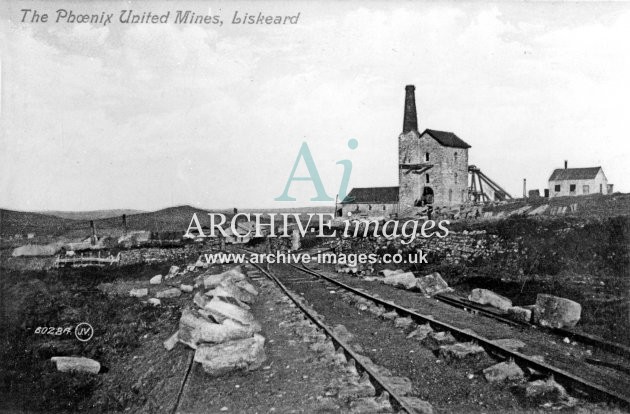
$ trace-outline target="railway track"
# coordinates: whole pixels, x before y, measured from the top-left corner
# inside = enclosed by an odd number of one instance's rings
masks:
[[[474,303],[464,298],[458,297],[451,295],[438,294],[433,296],[433,298],[449,305],[462,309],[470,310],[484,315],[485,316],[513,326],[523,326],[545,330],[559,336],[568,338],[586,345],[590,345],[609,352],[625,357],[630,358],[630,347],[617,343],[605,340],[597,336],[562,328],[550,328],[542,327],[521,321],[516,321],[505,316],[505,314]]]
[[[505,360],[513,360],[522,367],[526,367],[553,377],[558,382],[572,389],[579,390],[584,393],[604,401],[613,402],[625,407],[630,407],[630,395],[610,388],[548,363],[540,361],[522,353],[497,344],[488,339],[469,330],[459,328],[449,323],[437,319],[432,316],[422,314],[414,310],[406,308],[395,303],[372,295],[306,267],[288,264],[293,268],[303,273],[308,274],[317,279],[324,281],[353,294],[359,296],[396,313],[402,317],[408,317],[418,324],[429,324],[433,329],[452,333],[457,339],[476,343],[483,347],[489,353]]]
[[[450,323],[412,309],[406,308],[395,303],[373,295],[362,289],[358,289],[304,266],[289,265],[293,269],[299,271],[299,275],[294,274],[287,281],[292,287],[302,286],[307,289],[308,284],[324,282],[324,285],[333,286],[381,306],[390,311],[394,311],[401,317],[408,317],[418,324],[428,324],[437,331],[448,331],[458,340],[477,343],[490,355],[501,360],[513,360],[520,366],[529,368],[552,377],[558,382],[573,390],[578,390],[585,394],[607,402],[613,402],[625,408],[630,407],[630,394],[610,388],[600,383],[584,378],[577,374],[531,357],[498,344],[472,331],[460,328]],[[396,409],[411,413],[416,412],[406,401],[406,395],[399,395],[373,367],[362,362],[362,356],[353,350],[346,341],[338,336],[300,296],[293,291],[278,277],[261,266],[251,263],[262,273],[276,284],[279,288],[306,317],[329,337],[339,352],[343,352],[348,360],[354,362],[359,370],[368,375],[375,389],[383,396],[389,399],[391,405]],[[190,357],[186,373],[183,377],[177,400],[172,412],[178,412],[187,388],[193,361]],[[491,312],[483,308],[476,309],[461,299],[445,296],[442,301],[453,306],[471,308],[487,317]],[[493,319],[515,325],[520,325],[498,315],[491,315]],[[606,362],[596,360],[592,363],[606,366]]]

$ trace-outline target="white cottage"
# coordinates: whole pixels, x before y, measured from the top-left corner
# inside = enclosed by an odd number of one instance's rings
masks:
[[[565,168],[554,170],[548,181],[549,197],[570,196],[575,196],[593,194],[611,194],[613,190],[613,185],[608,183],[607,179],[601,167],[577,168],[568,168],[565,161]]]

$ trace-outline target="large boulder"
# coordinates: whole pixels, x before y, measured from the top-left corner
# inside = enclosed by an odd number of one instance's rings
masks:
[[[86,373],[97,374],[100,370],[101,366],[99,362],[89,358],[81,357],[77,357],[57,356],[51,358],[51,361],[56,364],[57,370],[61,372],[71,372]]]
[[[129,293],[130,296],[135,297],[143,297],[148,295],[148,289],[146,288],[133,288]]]
[[[169,269],[169,271],[167,275],[166,274],[166,279],[170,279],[176,276],[180,269],[178,266],[172,265]]]
[[[160,274],[155,276],[150,279],[150,284],[153,285],[161,284],[162,282],[162,275]]]
[[[172,289],[167,289],[156,293],[156,298],[161,298],[159,299],[166,298],[174,298],[179,297],[182,293],[180,289],[176,288],[170,288]]]
[[[251,284],[246,280],[240,280],[242,281],[238,281],[234,282],[235,285],[249,293],[250,295],[254,296],[258,296],[259,293],[257,289]]]
[[[205,289],[212,289],[216,287],[225,281],[230,281],[235,283],[241,281],[245,280],[245,276],[242,272],[240,266],[238,266],[220,274],[202,275],[196,279],[196,284],[203,285]]]
[[[230,319],[225,319],[222,323],[218,324],[196,311],[185,309],[183,312],[179,323],[178,340],[194,349],[201,343],[221,343],[229,340],[242,339],[250,337],[261,330],[259,325],[244,325]]]
[[[534,321],[542,326],[546,326],[555,328],[574,327],[580,319],[581,315],[581,305],[574,301],[568,299],[546,294],[538,294],[533,313],[533,317]]]
[[[257,334],[250,338],[240,339],[226,342],[219,344],[200,344],[195,353],[194,360],[202,365],[203,370],[208,374],[212,376],[220,376],[236,370],[253,370],[259,368],[266,359],[266,355],[264,349],[265,338]]]
[[[489,305],[504,311],[506,311],[513,306],[511,300],[486,289],[474,289],[468,298],[472,302],[478,303],[484,305]]]
[[[207,292],[206,295],[213,296],[223,296],[232,297],[237,299],[242,302],[248,303],[252,303],[255,298],[251,293],[237,285],[229,282],[222,282],[219,286]]]
[[[515,306],[508,308],[507,312],[509,317],[517,321],[528,323],[530,323],[532,316],[532,310],[524,307]]]
[[[214,317],[219,319],[228,318],[236,321],[242,324],[249,325],[257,324],[252,313],[236,305],[224,301],[217,297],[213,297],[209,302],[205,303],[203,309],[209,312]]]
[[[408,272],[406,273],[401,273],[391,274],[383,279],[383,283],[390,285],[399,287],[403,287],[406,289],[413,289],[416,285],[416,278],[412,272]]]
[[[244,297],[240,293],[239,289],[234,287],[233,285],[228,285],[232,288],[226,289],[221,285],[205,293],[205,297],[217,297],[221,299],[226,302],[234,304],[245,310],[250,310],[250,306],[246,303],[242,301],[239,297]],[[204,303],[208,303],[207,299]],[[205,304],[201,307],[205,308]]]
[[[432,296],[440,293],[444,293],[453,291],[443,279],[439,273],[435,272],[430,274],[416,279],[416,286],[424,295]]]
[[[388,269],[384,269],[377,272],[381,275],[385,276],[385,277],[396,274],[400,274],[405,273],[404,270],[400,269],[392,270]]]
[[[524,372],[517,364],[512,361],[504,361],[489,367],[483,370],[483,374],[485,378],[488,382],[496,382],[508,380],[514,380],[519,379],[524,377]]]

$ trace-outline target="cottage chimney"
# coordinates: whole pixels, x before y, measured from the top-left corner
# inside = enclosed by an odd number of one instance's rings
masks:
[[[407,85],[405,88],[406,93],[405,100],[404,118],[403,125],[403,133],[406,133],[410,131],[418,131],[418,127],[416,107],[415,100],[415,86],[411,85]]]
[[[127,234],[127,221],[126,214],[123,214],[122,217],[123,230],[125,235]]]
[[[566,159],[564,162],[564,169],[567,169],[568,167],[568,162]]]
[[[524,178],[523,181],[523,198],[527,198],[526,182],[526,178]]]

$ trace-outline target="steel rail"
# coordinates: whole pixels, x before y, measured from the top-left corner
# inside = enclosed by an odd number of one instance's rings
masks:
[[[325,332],[327,336],[331,338],[333,342],[343,349],[344,353],[355,361],[362,371],[366,372],[372,380],[381,389],[388,393],[390,400],[393,400],[395,405],[401,408],[405,411],[411,414],[415,413],[414,409],[405,401],[403,397],[397,395],[396,391],[382,380],[377,372],[361,361],[361,356],[355,353],[346,342],[341,339],[325,324],[317,317],[313,315],[312,311],[303,304],[279,279],[259,265],[254,263],[249,263],[258,269],[277,285],[306,316],[317,326]]]
[[[606,351],[625,357],[630,357],[630,347],[592,335],[563,328],[556,328],[539,326],[523,321],[515,321],[482,306],[465,300],[466,299],[440,294],[432,296],[437,300],[441,301],[455,307],[471,309],[483,314],[483,315],[508,324],[517,326],[518,325],[526,327],[541,329],[557,335],[567,337],[581,343],[594,346]]]
[[[303,266],[288,264],[292,267],[334,284],[344,289],[371,301],[394,310],[401,315],[408,316],[417,321],[421,321],[439,329],[449,331],[457,337],[470,341],[474,341],[488,351],[513,360],[520,365],[529,367],[535,370],[552,376],[558,381],[582,390],[589,394],[607,398],[610,401],[614,401],[626,407],[630,406],[630,396],[624,395],[588,380],[584,379],[564,370],[534,359],[519,352],[511,350],[475,333],[461,329],[446,322],[440,321],[429,315],[424,315],[391,302],[371,295]]]

